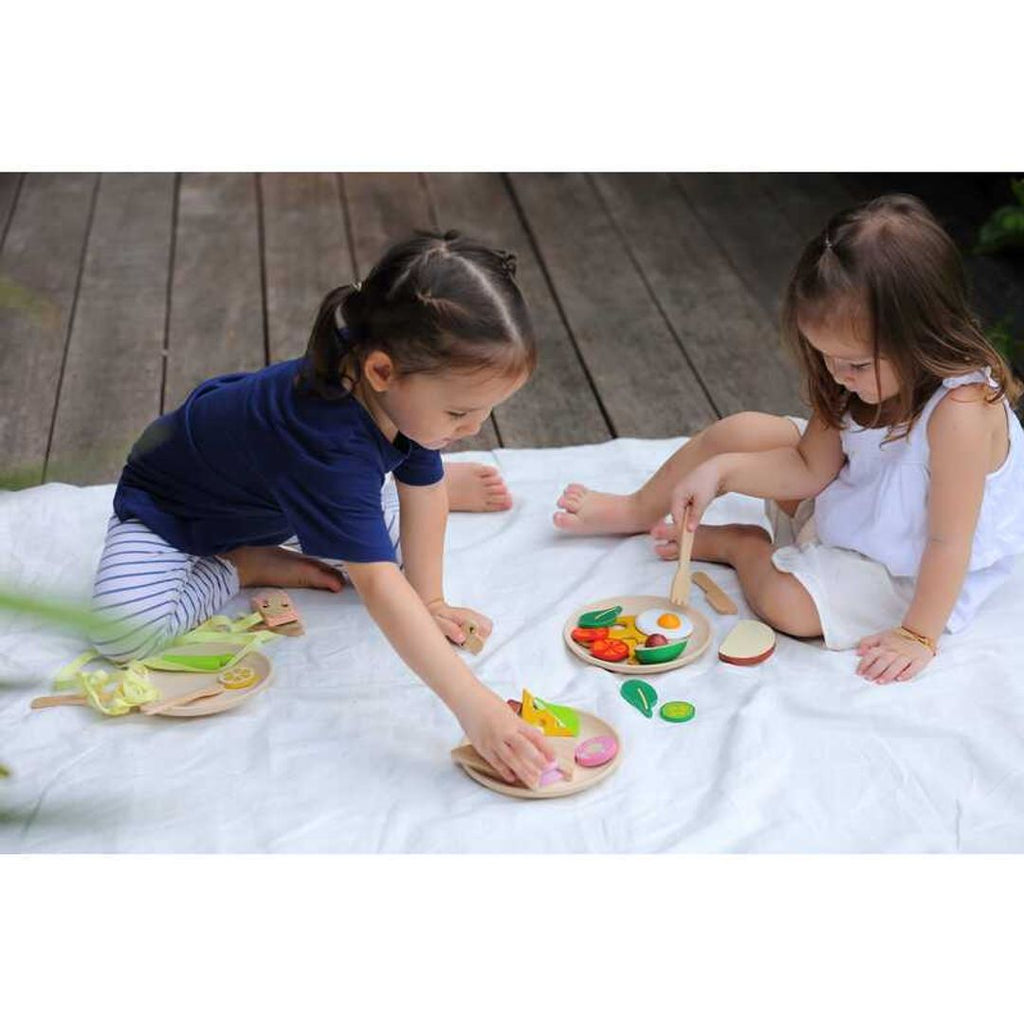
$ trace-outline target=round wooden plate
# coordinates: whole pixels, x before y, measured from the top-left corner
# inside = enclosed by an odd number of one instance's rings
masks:
[[[585,768],[576,763],[573,780],[553,783],[533,791],[525,786],[515,786],[483,774],[469,766],[456,762],[467,774],[481,785],[504,795],[529,799],[544,799],[568,796],[585,790],[601,782],[617,769],[623,755],[622,742],[616,730],[599,717],[578,709],[580,733],[574,739],[577,745],[595,736],[610,735],[614,737],[618,745],[617,753],[612,760],[596,768]],[[469,742],[464,736],[462,743]]]
[[[252,650],[235,664],[239,667],[249,667],[256,673],[257,679],[252,685],[241,689],[227,689],[216,695],[200,698],[187,704],[167,709],[156,714],[177,717],[197,717],[226,711],[246,701],[269,685],[272,674],[272,665],[267,656],[258,650]],[[161,691],[161,700],[196,690],[217,680],[217,673],[207,672],[169,672],[152,670],[150,674],[151,681]],[[237,645],[210,642],[203,644],[193,644],[180,650],[173,648],[161,653],[215,654],[230,653],[237,650]]]
[[[673,604],[665,597],[645,596],[619,596],[592,602],[577,609],[566,622],[563,632],[564,641],[571,652],[585,662],[613,672],[637,676],[659,673],[679,668],[698,659],[708,647],[712,638],[711,626],[706,617],[698,610],[692,607],[683,608]],[[622,605],[621,615],[638,615],[652,608],[660,607],[676,611],[690,619],[695,627],[686,647],[678,658],[664,664],[643,664],[631,662],[609,662],[593,657],[587,648],[571,639],[571,631],[576,628],[579,617],[589,611],[612,607]]]

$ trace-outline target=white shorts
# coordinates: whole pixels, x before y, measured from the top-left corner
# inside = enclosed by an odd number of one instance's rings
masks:
[[[769,498],[765,503],[765,511],[772,528],[774,552],[771,560],[778,570],[793,574],[813,599],[821,622],[825,645],[834,651],[854,648],[864,636],[899,627],[913,599],[916,583],[913,577],[894,577],[884,565],[851,550],[826,546],[820,543],[815,527],[813,498],[802,501],[791,518],[775,502]],[[790,417],[802,432],[807,422]]]

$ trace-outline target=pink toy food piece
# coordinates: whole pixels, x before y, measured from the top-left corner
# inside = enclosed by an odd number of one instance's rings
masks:
[[[563,775],[557,766],[557,761],[551,760],[545,767],[540,777],[539,786],[543,787],[563,780]]]
[[[580,743],[575,750],[575,760],[580,766],[590,768],[598,767],[607,763],[613,759],[618,752],[618,743],[612,735],[603,735],[589,738]]]

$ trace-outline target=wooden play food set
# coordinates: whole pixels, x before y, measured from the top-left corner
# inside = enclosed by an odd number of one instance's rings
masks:
[[[614,729],[600,718],[584,711],[543,701],[524,689],[521,701],[508,701],[522,718],[542,731],[556,754],[555,761],[547,767],[536,790],[518,782],[509,784],[495,770],[466,740],[451,752],[452,760],[471,777],[485,787],[506,795],[525,798],[540,799],[567,796],[587,789],[601,781],[616,769],[621,759],[621,743]]]
[[[674,605],[663,597],[647,596],[622,596],[588,604],[573,614],[565,624],[563,638],[569,650],[583,661],[615,672],[636,674],[638,670],[650,673],[667,671],[687,664],[699,658],[710,644],[712,634],[709,622],[703,614],[691,606]]]

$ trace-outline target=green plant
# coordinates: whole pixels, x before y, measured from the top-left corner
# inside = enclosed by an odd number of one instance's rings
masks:
[[[1007,249],[1024,249],[1024,179],[1011,180],[1011,188],[1018,205],[1009,205],[998,208],[980,228],[975,252],[979,254],[989,254]]]

